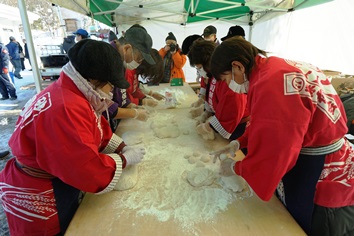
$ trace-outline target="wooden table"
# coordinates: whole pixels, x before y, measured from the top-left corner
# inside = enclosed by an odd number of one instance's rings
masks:
[[[195,131],[195,122],[190,116],[187,102],[183,102],[175,109],[157,109],[146,123],[133,120],[126,120],[120,123],[117,133],[122,136],[126,134],[141,134],[147,153],[143,161],[138,164],[139,170],[139,180],[136,186],[132,189],[124,191],[115,191],[102,195],[86,194],[65,235],[155,235],[168,236],[195,235],[273,235],[306,235],[275,196],[268,202],[262,201],[248,189],[238,194],[227,191],[217,184],[195,188],[189,185],[184,178],[184,170],[189,171],[195,168],[195,164],[191,164],[185,158],[186,154],[204,156],[229,142],[218,135],[215,141],[204,141]],[[180,132],[179,136],[174,138],[156,138],[153,127],[168,121],[177,126]],[[189,94],[185,101],[191,101],[196,100],[196,95],[188,92],[193,91],[189,86],[175,87],[171,89],[180,89]],[[210,162],[205,165],[218,170],[218,164]],[[156,92],[166,89],[167,85],[153,88]],[[236,157],[242,157],[243,153],[239,152]]]

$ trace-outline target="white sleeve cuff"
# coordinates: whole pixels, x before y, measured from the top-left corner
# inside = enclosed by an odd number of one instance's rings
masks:
[[[102,152],[102,153],[107,154],[109,154],[114,153],[119,146],[123,141],[123,139],[118,136],[117,135],[113,133],[113,134],[110,140],[105,148]]]
[[[123,162],[120,156],[117,154],[112,153],[112,154],[109,155],[111,158],[115,160],[116,164],[116,170],[113,178],[109,184],[105,189],[100,192],[96,193],[96,195],[98,195],[106,193],[112,191],[117,183],[122,173],[122,168]]]

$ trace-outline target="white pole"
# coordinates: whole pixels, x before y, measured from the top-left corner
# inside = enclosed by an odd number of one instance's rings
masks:
[[[36,88],[37,93],[38,93],[42,90],[41,77],[39,70],[38,64],[36,58],[35,50],[33,42],[32,35],[28,18],[26,7],[24,0],[18,0],[18,5],[20,12],[22,22],[28,49],[29,55],[31,59],[31,63],[32,71],[34,76],[34,80]]]
[[[61,10],[59,5],[55,5],[54,7],[59,19],[61,31],[62,31],[61,34],[63,35],[60,35],[64,37],[63,38],[67,37],[66,30],[65,26],[66,28],[65,22],[62,17]]]
[[[249,37],[248,41],[252,43],[252,37],[253,29],[253,25],[249,26]]]

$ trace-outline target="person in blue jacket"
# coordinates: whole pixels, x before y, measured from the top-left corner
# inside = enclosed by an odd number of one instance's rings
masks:
[[[10,39],[10,43],[6,45],[7,48],[9,53],[10,59],[11,62],[14,68],[15,68],[14,75],[16,78],[21,79],[23,78],[20,73],[21,69],[22,69],[20,57],[19,48],[18,44],[16,40],[13,36],[10,36],[9,41]]]
[[[2,96],[0,100],[5,100],[9,99],[13,100],[17,99],[16,90],[8,75],[9,61],[9,55],[7,47],[3,45],[0,37],[0,92]]]

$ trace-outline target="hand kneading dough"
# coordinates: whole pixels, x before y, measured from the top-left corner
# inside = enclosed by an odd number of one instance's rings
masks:
[[[120,191],[127,190],[132,188],[137,184],[138,180],[138,166],[136,165],[130,165],[132,166],[127,166],[123,171],[118,181],[118,182],[114,188],[114,190],[118,190]]]
[[[195,187],[206,186],[211,185],[214,181],[215,177],[215,173],[211,170],[203,167],[197,167],[189,172],[187,178],[188,182],[193,186]]]
[[[221,176],[218,180],[217,182],[225,189],[228,189],[236,193],[237,192],[242,192],[246,187],[246,182],[242,177],[237,175],[232,175],[234,176]]]

